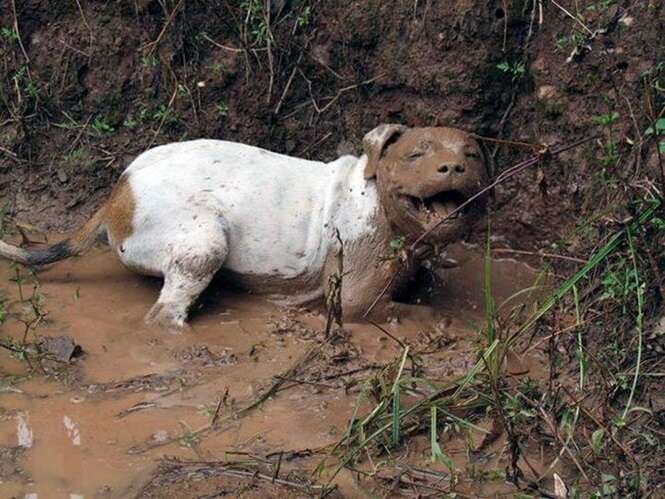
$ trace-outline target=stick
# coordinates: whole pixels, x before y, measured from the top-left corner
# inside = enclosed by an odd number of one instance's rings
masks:
[[[156,47],[161,41],[161,40],[165,34],[167,29],[172,22],[178,10],[183,2],[183,0],[179,0],[178,4],[174,8],[168,18],[158,36],[154,41],[147,44],[139,49],[139,51],[149,47],[148,55],[151,55],[154,51]]]

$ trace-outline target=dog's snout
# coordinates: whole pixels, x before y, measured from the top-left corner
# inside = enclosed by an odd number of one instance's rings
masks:
[[[442,164],[438,169],[439,172],[445,174],[455,173],[458,174],[462,174],[466,171],[464,165],[460,164]]]

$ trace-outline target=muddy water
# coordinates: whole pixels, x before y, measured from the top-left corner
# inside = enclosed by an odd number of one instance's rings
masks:
[[[143,327],[142,318],[158,294],[159,281],[140,277],[124,269],[106,248],[100,247],[81,257],[56,264],[38,274],[38,289],[45,317],[28,337],[71,335],[86,353],[70,366],[48,365],[45,376],[37,365],[31,375],[25,364],[0,349],[0,449],[11,450],[11,455],[0,454],[0,485],[1,497],[52,498],[131,497],[137,495],[164,455],[197,460],[217,460],[246,453],[264,455],[281,450],[316,449],[336,441],[344,430],[357,396],[350,381],[344,389],[341,373],[358,370],[366,374],[376,365],[393,360],[400,352],[398,345],[370,325],[348,325],[348,341],[321,360],[316,382],[293,384],[241,418],[231,418],[234,412],[252,402],[273,380],[275,375],[286,372],[320,335],[325,319],[319,311],[280,309],[255,296],[236,291],[214,289],[206,295],[193,315],[191,331],[176,335]],[[474,362],[475,324],[482,320],[482,259],[478,250],[460,245],[449,252],[462,266],[445,272],[443,287],[420,293],[435,302],[444,318],[435,324],[410,319],[384,326],[394,335],[406,341],[418,341],[427,330],[445,331],[447,348],[436,353],[440,378],[463,372]],[[18,299],[32,294],[32,281],[24,272],[20,291],[14,279],[15,269],[0,261],[0,283],[11,315],[0,328],[0,334],[21,340],[26,326],[20,321],[34,316]],[[495,294],[498,303],[534,282],[534,272],[516,261],[494,261]],[[350,497],[364,495],[348,476],[340,475],[341,492]],[[220,428],[196,437],[193,432],[208,425],[212,417],[228,419]]]

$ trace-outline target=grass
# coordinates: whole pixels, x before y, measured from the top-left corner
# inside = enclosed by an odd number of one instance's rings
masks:
[[[639,462],[631,459],[630,442],[634,434],[628,427],[649,411],[636,404],[642,380],[645,285],[639,269],[641,260],[633,236],[650,224],[661,208],[659,200],[642,204],[642,209],[628,224],[611,235],[580,268],[565,279],[530,313],[510,317],[515,321],[522,317],[521,322],[498,327],[495,303],[492,294],[490,244],[486,244],[484,274],[485,325],[479,333],[484,338],[477,353],[477,363],[466,374],[444,384],[416,374],[418,352],[404,348],[394,363],[368,380],[359,394],[346,430],[316,470],[328,476],[329,484],[343,468],[357,470],[367,456],[371,456],[371,465],[375,470],[383,458],[389,462],[407,438],[428,433],[430,460],[447,468],[448,492],[454,493],[457,473],[453,462],[440,444],[440,427],[451,428],[461,439],[467,431],[487,436],[491,432],[479,425],[479,421],[488,416],[498,422],[503,429],[507,448],[506,478],[525,493],[548,493],[547,485],[553,471],[562,469],[564,459],[578,468],[578,479],[570,484],[571,497],[582,497],[580,490],[591,490],[600,497],[609,490],[624,491],[629,495],[639,493],[643,482]],[[602,370],[595,363],[596,356],[589,351],[589,330],[585,328],[585,317],[595,304],[607,300],[601,292],[592,299],[579,293],[590,285],[602,289],[605,285],[598,277],[617,260],[624,261],[628,280],[613,307],[619,314],[633,316],[635,326],[636,348],[631,379],[624,392],[607,409],[612,416],[603,419],[592,406],[578,400],[595,400],[599,392],[598,376]],[[520,346],[524,350],[530,344],[533,329],[551,324],[552,316],[572,315],[574,335],[572,354],[576,368],[560,373],[565,378],[569,373],[577,378],[568,396],[561,397],[561,389],[527,378],[520,382],[510,379],[506,372],[506,356],[509,350]],[[525,435],[534,432],[535,428],[556,433],[560,452],[554,454],[543,475],[535,473],[528,463]],[[613,462],[606,457],[617,452],[628,459],[621,476],[603,471]],[[596,462],[591,462],[584,448],[589,449]],[[338,463],[331,468],[328,464],[334,455]]]
[[[7,280],[14,285],[19,299],[12,299],[0,287],[0,328],[10,319],[22,325],[23,331],[21,338],[6,336],[0,340],[0,347],[19,360],[26,363],[31,371],[36,367],[32,362],[36,362],[43,372],[42,360],[46,358],[39,349],[38,342],[37,328],[46,320],[48,313],[44,307],[45,301],[38,278],[34,270],[26,268],[19,264],[12,263],[8,265],[14,276]],[[7,202],[0,212],[0,237],[14,233],[16,228],[10,221],[11,205]]]

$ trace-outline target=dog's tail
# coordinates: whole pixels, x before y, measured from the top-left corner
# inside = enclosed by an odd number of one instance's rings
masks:
[[[85,225],[78,230],[72,237],[60,242],[41,249],[26,249],[10,245],[0,240],[0,257],[8,259],[15,262],[27,265],[43,265],[51,263],[73,256],[81,254],[87,250],[93,243],[105,224],[105,210],[106,206],[102,206],[88,221]]]

